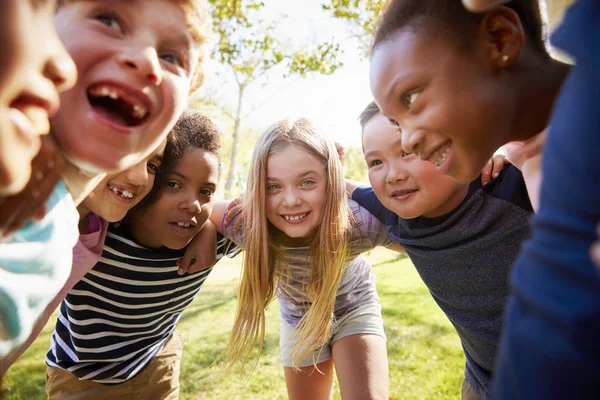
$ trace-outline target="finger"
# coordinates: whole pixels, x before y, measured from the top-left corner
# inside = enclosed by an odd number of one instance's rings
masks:
[[[483,169],[481,175],[481,181],[482,185],[486,185],[491,179],[491,175],[493,168],[493,162],[491,158],[486,164]]]
[[[179,276],[180,275],[183,275],[188,272],[189,268],[196,263],[196,257],[190,254],[189,255],[187,251],[186,252],[182,258],[177,261],[177,264],[179,268],[177,272]]]
[[[500,173],[507,163],[505,156],[501,154],[498,154],[493,156],[492,177],[494,178],[498,177]]]

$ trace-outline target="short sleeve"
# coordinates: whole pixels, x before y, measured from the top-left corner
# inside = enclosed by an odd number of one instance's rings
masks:
[[[351,211],[352,237],[351,246],[352,252],[358,254],[372,249],[378,246],[387,246],[394,243],[392,239],[387,234],[385,224],[374,216],[370,211],[362,207],[356,202],[352,200],[348,200],[348,205]]]

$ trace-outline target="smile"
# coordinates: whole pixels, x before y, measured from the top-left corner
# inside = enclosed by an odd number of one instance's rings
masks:
[[[135,127],[141,125],[147,118],[150,114],[150,102],[143,93],[134,90],[130,90],[119,86],[107,83],[92,85],[87,91],[88,99],[93,109],[101,118],[106,120],[112,124],[123,127]]]
[[[109,184],[108,185],[109,190],[113,192],[117,197],[126,201],[129,202],[134,198],[136,194],[135,193],[117,185]]]
[[[406,189],[404,190],[400,190],[394,191],[391,195],[394,199],[399,200],[403,200],[408,198],[414,193],[418,191],[418,189]]]
[[[430,153],[428,157],[425,160],[432,163],[438,167],[444,163],[448,157],[450,153],[451,149],[451,142],[447,142]]]
[[[287,222],[296,223],[301,222],[306,219],[306,218],[310,212],[308,212],[304,213],[291,215],[281,215]]]

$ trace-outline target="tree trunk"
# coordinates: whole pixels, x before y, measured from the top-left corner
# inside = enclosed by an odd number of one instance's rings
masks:
[[[232,143],[231,156],[229,168],[228,175],[225,186],[225,198],[230,200],[231,196],[231,191],[233,184],[235,180],[235,175],[236,160],[238,151],[241,119],[242,103],[245,86],[240,84],[239,87],[239,92],[237,109],[234,124]]]

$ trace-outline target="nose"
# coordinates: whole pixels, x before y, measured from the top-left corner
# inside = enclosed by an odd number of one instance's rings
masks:
[[[162,71],[158,57],[158,55],[154,47],[145,45],[134,45],[125,50],[119,57],[119,62],[123,68],[132,70],[139,75],[141,79],[149,82],[157,86],[161,84],[162,80]]]
[[[189,193],[191,194],[186,194],[186,196],[179,204],[179,208],[191,214],[196,215],[201,212],[201,204],[196,194]]]
[[[289,189],[284,191],[283,196],[283,205],[290,207],[292,207],[301,204],[301,200],[294,189]]]
[[[407,180],[408,176],[407,170],[400,165],[400,162],[394,162],[389,165],[386,176],[386,182],[390,184],[401,182]]]
[[[148,176],[147,165],[146,161],[142,161],[129,169],[126,173],[126,177],[128,182],[133,185],[140,187],[145,187],[148,183]]]
[[[44,77],[51,81],[59,92],[67,90],[73,86],[77,77],[77,72],[76,67],[71,57],[62,44],[58,36],[54,35],[56,37],[50,38],[52,45],[48,44],[46,48],[51,50],[48,58],[43,68]]]
[[[408,127],[404,127],[401,129],[402,137],[402,144],[403,148],[406,153],[414,153],[420,155],[419,153],[424,147],[423,143],[424,139],[424,134],[420,131],[412,129]]]

